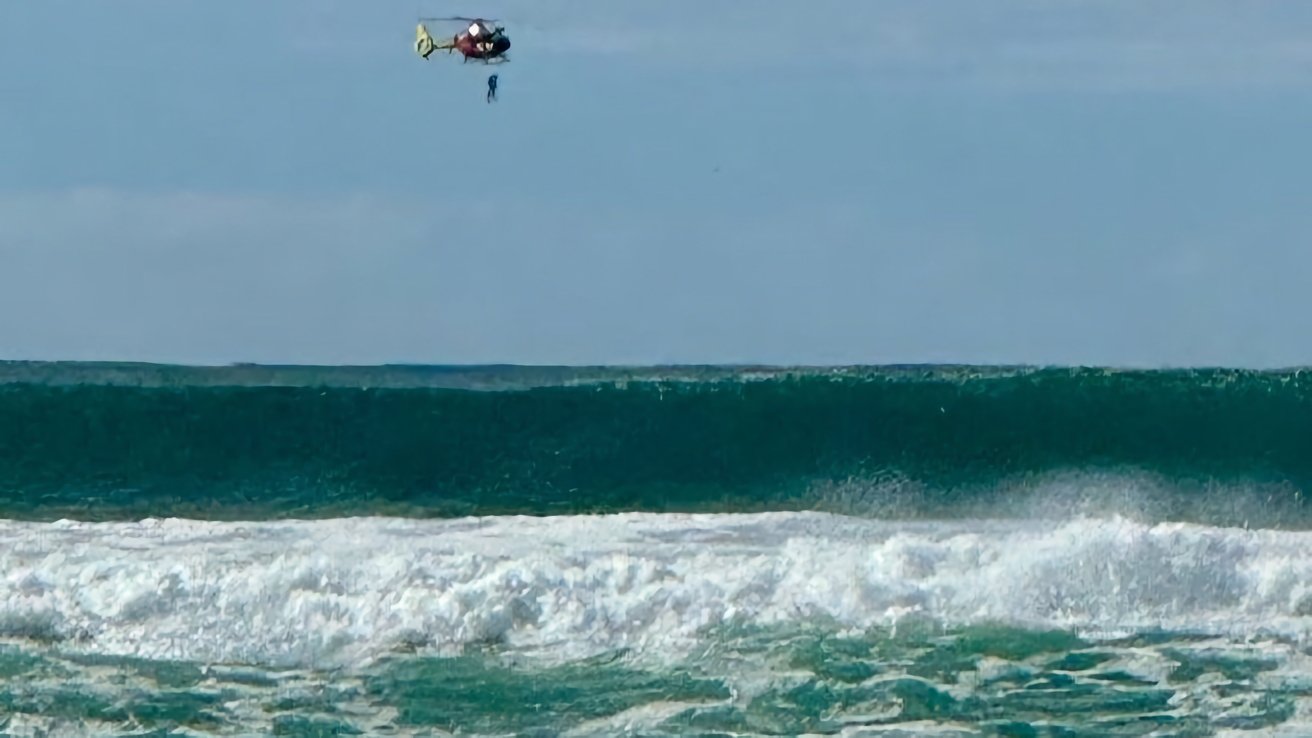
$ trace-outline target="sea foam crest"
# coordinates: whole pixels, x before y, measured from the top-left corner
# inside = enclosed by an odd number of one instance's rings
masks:
[[[1211,528],[1181,524],[1144,525],[1129,520],[882,522],[804,512],[752,515],[627,515],[548,518],[500,517],[439,521],[376,518],[250,523],[149,520],[138,523],[0,523],[0,635],[102,653],[158,658],[312,666],[360,664],[398,649],[443,649],[484,641],[566,658],[622,646],[670,657],[696,647],[706,628],[727,623],[770,624],[828,619],[853,627],[893,624],[910,613],[958,624],[985,621],[1100,631],[1162,627],[1235,634],[1262,628],[1301,638],[1312,620],[1312,534]]]

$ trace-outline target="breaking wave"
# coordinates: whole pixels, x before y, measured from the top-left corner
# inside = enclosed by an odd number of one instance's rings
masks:
[[[917,367],[841,370],[433,368],[176,368],[57,365],[0,365],[0,518],[110,520],[180,517],[215,520],[397,516],[454,518],[471,515],[814,510],[870,517],[939,518],[1021,516],[1045,505],[1064,515],[1073,509],[1220,525],[1308,528],[1312,520],[1304,491],[1312,482],[1312,377],[1301,372],[1044,370]]]

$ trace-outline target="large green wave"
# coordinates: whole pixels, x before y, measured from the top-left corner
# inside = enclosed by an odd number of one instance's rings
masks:
[[[1015,515],[1079,506],[1125,507],[1174,519],[1305,527],[1310,517],[1301,491],[1312,481],[1312,378],[1299,371],[1258,372],[1230,370],[1136,371],[930,367],[768,370],[762,369],[307,368],[247,367],[200,369],[122,365],[0,365],[0,517],[103,519],[179,516],[219,519],[391,514],[415,516],[789,509],[830,509],[857,514],[914,516]]]

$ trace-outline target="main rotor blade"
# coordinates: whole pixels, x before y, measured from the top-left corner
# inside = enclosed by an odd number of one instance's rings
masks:
[[[420,21],[456,21],[475,22],[479,21],[489,23],[501,22],[496,19],[461,17],[431,17],[429,18],[419,18]]]

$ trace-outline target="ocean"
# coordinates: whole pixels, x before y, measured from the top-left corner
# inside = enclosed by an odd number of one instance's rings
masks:
[[[1301,371],[1173,370],[941,366],[851,367],[226,367],[0,362],[0,734],[15,736],[153,735],[584,736],[1312,736],[1312,508],[1312,374]]]

